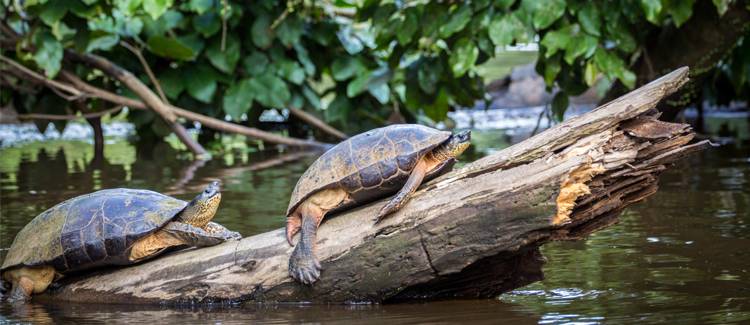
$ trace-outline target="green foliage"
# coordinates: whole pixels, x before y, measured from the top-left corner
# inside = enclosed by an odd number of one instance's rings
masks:
[[[477,68],[507,46],[540,40],[537,67],[548,88],[559,89],[552,106],[556,117],[562,118],[570,96],[579,94],[601,77],[620,81],[629,88],[635,87],[636,77],[628,66],[640,55],[648,31],[683,26],[693,14],[694,0],[585,1],[571,0],[508,0],[460,2],[406,2],[372,1],[303,2],[204,0],[174,1],[170,0],[76,1],[53,0],[20,2],[1,11],[4,20],[24,38],[14,51],[3,49],[3,53],[54,77],[63,66],[93,83],[111,88],[122,87],[101,74],[63,61],[64,49],[100,54],[133,72],[143,81],[149,80],[138,60],[119,45],[122,40],[140,47],[169,99],[188,109],[237,121],[261,115],[259,110],[293,107],[309,110],[350,133],[381,125],[397,109],[410,122],[424,116],[435,122],[444,120],[451,107],[470,106],[484,95],[484,81]],[[163,133],[153,116],[133,113],[131,118],[137,125],[152,125],[150,129]],[[18,106],[30,112],[38,100],[31,95]],[[729,1],[713,0],[718,13],[725,13]],[[126,89],[110,89],[124,94]],[[748,82],[735,78],[742,86]]]

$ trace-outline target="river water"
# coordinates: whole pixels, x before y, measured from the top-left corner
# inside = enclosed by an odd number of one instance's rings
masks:
[[[548,261],[544,268],[546,279],[492,299],[430,302],[392,305],[255,305],[232,307],[195,306],[191,307],[56,304],[0,305],[0,322],[74,323],[243,323],[254,322],[277,323],[297,322],[316,323],[502,323],[641,323],[750,323],[750,151],[746,145],[728,144],[688,158],[662,175],[659,192],[644,202],[624,211],[620,223],[595,234],[585,241],[549,243],[542,250]],[[71,140],[56,140],[27,143],[0,149],[0,255],[4,255],[15,235],[27,222],[46,209],[65,199],[100,189],[116,187],[148,188],[188,200],[212,179],[221,179],[224,184],[222,204],[215,221],[248,236],[282,227],[289,195],[297,179],[315,157],[297,152],[260,151],[237,141],[228,141],[211,162],[199,163],[178,159],[180,155],[168,145],[137,147],[121,139],[109,139],[102,158],[95,156],[90,142]],[[523,136],[501,131],[474,131],[473,141],[475,145],[465,158],[471,160],[507,146]]]

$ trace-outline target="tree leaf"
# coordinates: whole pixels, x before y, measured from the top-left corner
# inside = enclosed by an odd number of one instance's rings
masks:
[[[661,0],[641,0],[640,3],[648,21],[656,25],[660,25],[660,14],[662,10],[662,5]]]
[[[595,52],[597,48],[598,43],[596,38],[592,36],[585,34],[580,34],[573,38],[566,48],[564,59],[571,66],[575,60],[575,59],[583,55],[585,59],[586,58],[591,57]]]
[[[164,72],[160,73],[158,79],[160,83],[161,87],[164,92],[166,96],[172,99],[177,99],[182,92],[185,88],[185,82],[182,75],[178,69],[174,69],[168,68]]]
[[[193,17],[192,22],[194,29],[201,33],[204,37],[208,37],[213,35],[219,31],[221,27],[221,20],[218,14],[214,12],[207,12]]]
[[[571,42],[571,38],[573,31],[571,24],[558,30],[553,30],[545,34],[540,44],[545,47],[545,57],[549,58],[550,57],[556,54],[559,50],[563,50],[569,47]]]
[[[163,14],[165,13],[168,8],[172,6],[172,0],[143,0],[143,8],[146,13],[150,15],[152,19],[156,20]]]
[[[523,0],[521,7],[528,13],[532,14],[532,21],[533,25],[537,30],[546,28],[550,26],[561,17],[565,14],[566,4],[565,0]]]
[[[213,66],[219,70],[228,74],[230,74],[234,72],[236,65],[240,57],[240,43],[236,36],[228,35],[226,39],[225,49],[222,52],[221,45],[221,40],[218,38],[213,41],[206,50],[206,55]]]
[[[488,28],[488,31],[490,38],[495,45],[501,47],[511,44],[516,36],[525,33],[525,27],[515,14],[510,14],[506,15],[495,15]]]
[[[52,0],[42,5],[41,11],[38,13],[39,17],[46,25],[51,27],[58,23],[65,15],[67,13],[68,7],[64,0]]]
[[[333,79],[337,81],[341,81],[346,80],[366,70],[359,58],[355,57],[348,56],[344,56],[334,60],[331,66],[332,75]]]
[[[115,3],[118,9],[122,12],[128,16],[133,16],[136,12],[141,6],[142,2],[142,0],[122,0],[120,1],[116,1]]]
[[[305,98],[310,105],[314,108],[317,109],[321,109],[322,107],[321,103],[320,98],[316,92],[312,89],[306,85],[302,87],[302,93]]]
[[[326,120],[331,121],[342,121],[346,122],[346,118],[350,109],[351,104],[347,96],[343,96],[342,94],[338,94],[331,103],[330,103],[325,111]]]
[[[418,28],[418,21],[419,19],[415,10],[407,9],[404,15],[404,19],[399,28],[396,32],[397,39],[400,44],[405,45],[409,43],[412,39],[412,37]]]
[[[217,88],[216,76],[216,72],[206,65],[195,65],[184,74],[190,77],[184,79],[187,90],[190,95],[201,102],[210,103]]]
[[[336,34],[339,40],[346,50],[350,55],[354,55],[360,52],[364,49],[364,45],[363,45],[361,40],[356,37],[352,35],[351,27],[345,26],[340,29]]]
[[[498,1],[494,1],[494,5],[499,8],[504,10],[508,9],[514,4],[515,0],[496,0]]]
[[[548,59],[544,63],[544,71],[543,76],[546,84],[549,88],[554,85],[555,79],[559,73],[561,69],[560,58],[559,60],[559,55]]]
[[[677,1],[670,1],[669,4],[668,10],[671,15],[676,26],[679,27],[683,24],[692,16],[693,12],[693,5],[695,0],[681,0]]]
[[[279,75],[293,83],[298,85],[302,84],[305,78],[305,74],[304,69],[300,66],[298,62],[290,60],[285,60],[279,64],[279,67],[276,72]]]
[[[300,44],[301,43],[297,43],[293,45],[297,53],[297,57],[300,63],[303,65],[305,72],[308,76],[312,76],[315,74],[316,68],[315,64],[311,61],[308,52],[305,47]]]
[[[109,50],[119,42],[119,36],[117,35],[103,34],[99,36],[95,36],[90,38],[86,47],[86,52],[91,52],[97,50]]]
[[[291,47],[293,45],[298,42],[302,34],[304,25],[302,20],[295,16],[289,16],[276,28],[276,34],[281,42],[287,47]]]
[[[245,57],[243,60],[243,65],[247,73],[251,75],[259,75],[266,71],[269,61],[265,54],[261,52],[257,51],[253,51],[250,55]]]
[[[554,97],[551,104],[551,108],[553,115],[558,122],[563,121],[565,112],[569,104],[569,99],[567,95],[563,91],[559,91]]]
[[[273,34],[270,28],[270,23],[271,23],[269,15],[264,12],[258,13],[258,15],[252,25],[251,30],[252,41],[257,47],[265,49],[271,46],[271,42],[273,38]]]
[[[149,51],[161,57],[170,58],[180,60],[191,60],[197,55],[192,49],[176,39],[163,36],[153,36],[148,39],[147,43]]]
[[[457,41],[450,56],[449,61],[454,77],[459,77],[465,74],[469,70],[473,68],[478,57],[479,51],[470,38],[466,37]]]
[[[579,10],[577,14],[579,22],[581,26],[585,32],[591,35],[600,36],[601,20],[599,12],[594,2],[586,2],[581,10]]]
[[[225,113],[231,116],[233,120],[238,121],[241,119],[242,114],[246,113],[251,107],[255,95],[252,82],[252,79],[243,79],[232,85],[226,92],[223,99],[223,109]]]
[[[592,60],[589,60],[586,64],[584,74],[584,79],[587,85],[589,86],[593,86],[596,81],[597,75],[598,75],[598,71],[595,64],[594,64]]]
[[[251,79],[250,85],[255,99],[264,106],[271,107],[282,108],[286,106],[286,103],[291,97],[289,90],[284,81],[271,73],[266,73],[258,77]]]
[[[204,13],[210,9],[215,6],[215,4],[214,0],[190,0],[187,6],[188,9],[195,12],[199,14],[199,15]]]
[[[431,119],[436,122],[443,121],[447,117],[447,113],[449,109],[449,96],[445,88],[441,88],[438,92],[433,102],[424,106],[425,115]]]
[[[443,72],[443,66],[440,62],[432,61],[425,61],[419,65],[419,69],[417,74],[418,78],[419,88],[427,94],[433,94],[437,88],[437,84]]]
[[[716,8],[719,15],[719,16],[723,16],[725,12],[729,9],[728,8],[729,3],[733,0],[712,0],[712,1]]]
[[[455,11],[450,14],[449,19],[446,23],[439,27],[439,32],[441,37],[446,38],[463,29],[466,25],[472,18],[472,12],[471,8],[469,4],[464,4],[459,8]]]
[[[358,95],[363,92],[367,88],[370,81],[371,76],[371,72],[367,71],[368,72],[360,73],[358,76],[348,83],[347,88],[347,96],[352,98]]]
[[[383,82],[384,83],[377,83],[369,85],[367,89],[370,94],[374,97],[382,104],[388,104],[390,97],[390,89],[387,83]]]

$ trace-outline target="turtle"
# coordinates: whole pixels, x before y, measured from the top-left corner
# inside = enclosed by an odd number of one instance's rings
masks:
[[[328,214],[368,203],[391,194],[398,193],[380,209],[375,219],[376,224],[403,206],[423,181],[431,179],[450,170],[461,153],[470,145],[471,131],[453,133],[415,124],[397,124],[371,130],[352,137],[332,147],[311,164],[298,181],[291,195],[286,215],[286,238],[289,244],[294,246],[292,239],[299,231],[300,238],[289,259],[288,270],[291,277],[304,284],[310,285],[319,279],[321,267],[314,253],[314,246],[317,229],[324,217]]]
[[[102,266],[133,264],[150,259],[171,248],[186,246],[202,247],[216,245],[230,239],[240,239],[241,235],[211,221],[221,201],[220,182],[212,182],[189,203],[163,194],[148,190],[120,188],[102,190],[72,198],[60,203],[38,215],[17,234],[0,269],[1,278],[12,284],[8,301],[24,301],[30,299],[32,294],[44,292],[51,283],[65,275]]]

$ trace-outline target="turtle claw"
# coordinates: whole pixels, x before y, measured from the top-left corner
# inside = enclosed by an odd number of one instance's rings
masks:
[[[299,282],[308,285],[310,285],[317,281],[320,277],[321,271],[321,264],[313,255],[306,252],[301,252],[299,247],[296,247],[289,261],[289,272],[290,276]]]

